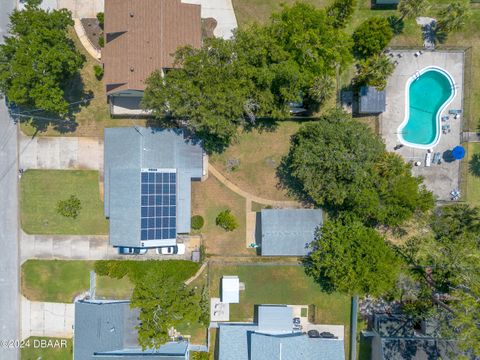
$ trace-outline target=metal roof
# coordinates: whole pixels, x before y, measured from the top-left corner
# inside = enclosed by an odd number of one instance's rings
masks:
[[[285,333],[293,331],[293,309],[285,305],[275,305],[267,306],[263,305],[258,307],[258,331],[262,332],[275,333]]]
[[[323,217],[321,209],[263,209],[261,212],[261,254],[264,256],[306,256],[309,252],[307,246],[314,238],[316,229],[323,224]]]
[[[239,280],[238,276],[223,276],[222,279],[222,299],[221,299],[223,303],[239,303],[239,293],[240,289]]]
[[[164,129],[149,129],[141,127],[130,127],[128,128],[105,128],[104,161],[104,204],[105,216],[110,219],[110,243],[115,246],[141,247],[141,241],[141,169],[176,169],[177,175],[177,233],[190,233],[191,201],[191,179],[200,179],[204,175],[203,162],[204,151],[199,140],[188,138],[182,130]]]
[[[385,90],[378,91],[375,87],[371,86],[364,86],[360,88],[359,101],[359,112],[363,114],[370,114],[381,113],[385,111],[386,105],[386,94]]]
[[[74,342],[74,360],[90,360],[107,359],[111,360],[122,359],[134,360],[145,358],[145,354],[156,359],[169,360],[186,359],[186,355],[188,344],[184,342],[174,342],[163,345],[157,350],[149,349],[144,351],[139,347],[137,339],[137,332],[135,328],[138,324],[138,309],[130,309],[130,301],[107,301],[83,300],[75,303]]]

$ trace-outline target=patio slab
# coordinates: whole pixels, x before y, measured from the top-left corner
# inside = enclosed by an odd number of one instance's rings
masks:
[[[431,151],[442,153],[442,161],[440,165],[425,166],[425,159],[427,150],[404,146],[395,152],[394,147],[400,143],[398,129],[405,117],[405,88],[408,78],[428,66],[437,66],[447,71],[453,78],[457,93],[450,105],[445,108],[441,115],[448,114],[449,109],[463,109],[464,55],[463,51],[424,51],[420,56],[415,56],[415,51],[397,51],[393,50],[394,58],[398,63],[394,72],[388,81],[386,89],[386,110],[380,117],[380,134],[385,142],[387,150],[398,153],[408,162],[414,163],[420,160],[421,166],[413,166],[412,171],[413,175],[423,177],[427,189],[433,192],[438,201],[451,201],[450,191],[459,188],[460,161],[449,162],[443,161],[443,156],[446,151],[451,150],[461,143],[462,118],[456,120],[451,116],[447,123],[450,124],[451,132],[447,134],[441,134],[440,141]]]

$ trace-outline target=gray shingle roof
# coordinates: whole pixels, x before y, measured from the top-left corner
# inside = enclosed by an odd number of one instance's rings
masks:
[[[344,345],[343,340],[335,339],[311,339],[307,335],[300,333],[294,333],[286,335],[274,335],[257,333],[258,328],[253,324],[220,324],[219,335],[219,360],[279,360],[280,346],[282,350],[282,359],[295,360],[345,360]]]
[[[105,214],[110,220],[110,243],[114,246],[123,246],[140,247],[140,175],[141,169],[149,168],[164,169],[176,169],[178,189],[177,202],[177,233],[190,233],[191,197],[191,179],[199,179],[204,175],[203,162],[204,153],[201,144],[198,140],[188,138],[181,130],[165,129],[150,129],[138,127],[105,129],[104,164],[105,173],[104,186],[104,206]]]
[[[264,256],[304,256],[308,254],[309,250],[306,245],[314,240],[315,230],[323,224],[322,209],[263,209],[261,212],[261,254]]]
[[[137,342],[137,332],[135,328],[138,323],[138,310],[130,308],[128,301],[77,301],[75,305],[74,340],[74,360],[94,360],[105,359],[114,360],[118,359],[133,360],[144,359],[146,353],[151,358],[166,360],[184,360],[188,344],[183,342],[165,344],[157,350],[150,350],[142,351]]]
[[[297,333],[293,335],[273,335],[254,333],[251,338],[251,358],[248,360],[275,360],[279,359],[298,360],[340,360],[345,359],[344,350],[344,345],[343,340],[333,339],[311,338],[301,333]]]
[[[364,86],[360,88],[359,101],[359,112],[365,114],[370,114],[381,113],[385,111],[386,103],[386,94],[385,90],[379,91],[373,86]]]

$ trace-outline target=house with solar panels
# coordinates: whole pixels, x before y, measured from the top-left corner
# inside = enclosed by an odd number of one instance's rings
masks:
[[[191,182],[204,180],[207,176],[208,160],[200,141],[187,135],[184,131],[177,129],[156,129],[140,127],[129,127],[127,128],[106,128],[104,136],[104,212],[109,221],[109,239],[112,246],[122,248],[138,248],[142,249],[175,246],[177,241],[177,234],[190,233],[191,205]]]

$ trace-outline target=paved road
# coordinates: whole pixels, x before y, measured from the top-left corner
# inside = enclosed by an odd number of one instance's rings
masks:
[[[19,327],[20,322],[19,315],[20,304],[19,299],[18,245],[18,198],[17,193],[18,189],[17,180],[17,128],[10,119],[5,103],[1,99],[0,104],[0,249],[0,340],[15,340],[20,338]],[[3,0],[0,15],[0,43],[8,28],[8,14],[14,7],[14,0]],[[6,349],[0,346],[0,360],[18,359],[18,351],[14,349]]]

